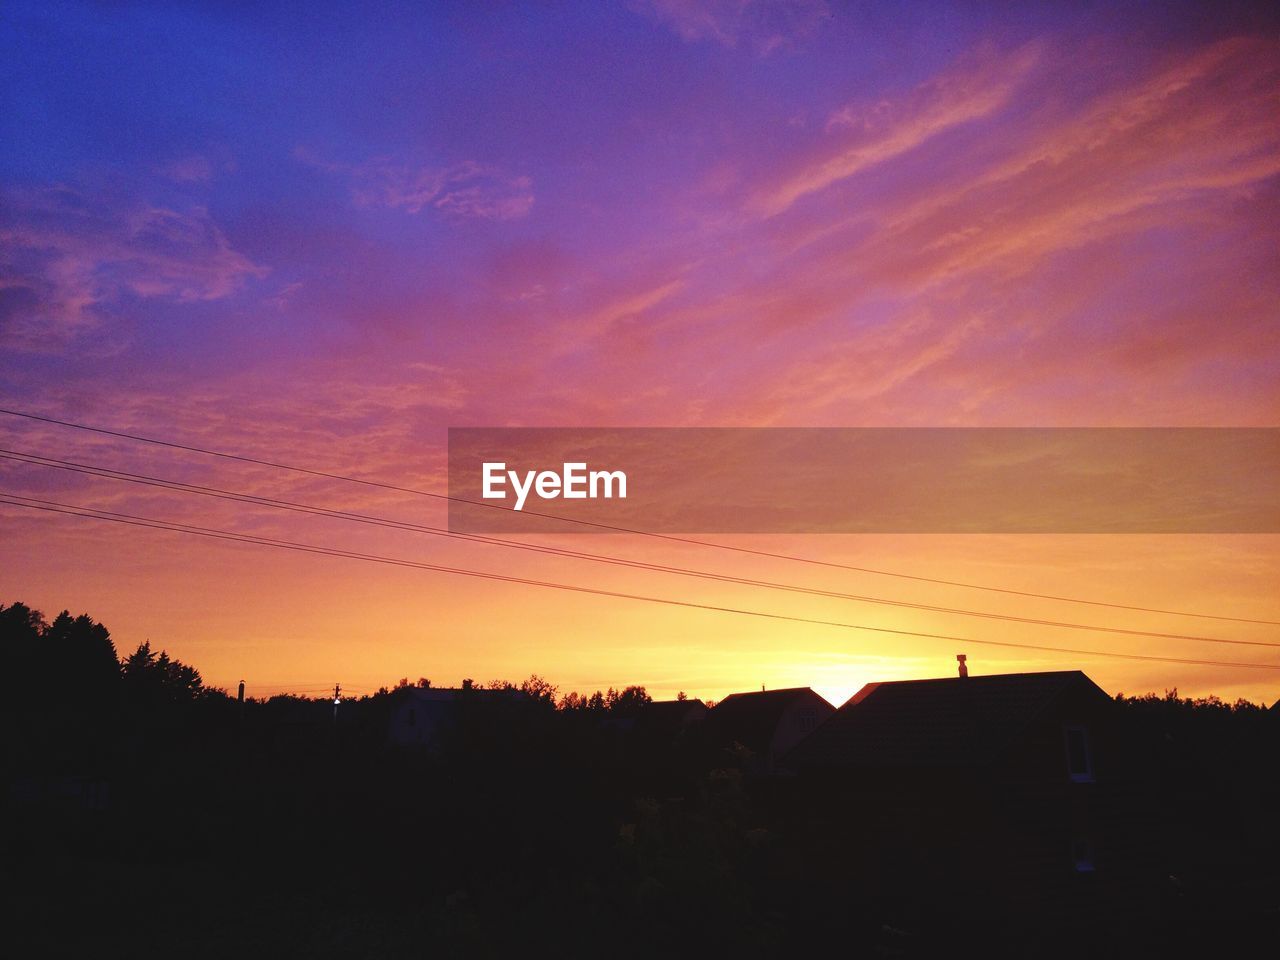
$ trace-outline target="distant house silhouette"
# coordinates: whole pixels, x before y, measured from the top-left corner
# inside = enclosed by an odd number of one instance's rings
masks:
[[[704,721],[710,711],[700,699],[686,699],[684,700],[656,701],[645,704],[637,716],[637,728],[664,737],[675,737],[693,725]]]
[[[684,743],[689,733],[696,730],[708,714],[708,709],[702,700],[650,701],[638,704],[620,712],[610,710],[602,713],[597,720],[601,728],[622,735],[638,737],[654,745],[661,745],[665,750],[677,743]]]
[[[331,699],[325,698],[307,698],[282,695],[270,698],[264,706],[258,722],[261,726],[261,735],[268,737],[275,751],[281,754],[288,754],[303,748],[325,732],[332,731],[335,726],[335,715]],[[345,726],[350,712],[339,711],[339,722]]]
[[[521,691],[506,689],[490,690],[477,687],[468,688],[400,687],[392,692],[392,705],[388,731],[388,741],[397,746],[437,750],[442,746],[444,738],[458,727],[466,705],[495,705],[528,698]]]
[[[747,769],[754,774],[778,773],[781,760],[835,712],[835,708],[809,687],[756,692],[738,693],[727,696],[709,711],[701,732],[713,748],[742,747],[748,752]]]
[[[1079,671],[1066,671],[869,683],[841,707],[822,728],[795,750],[788,762],[803,768],[832,767],[915,768],[988,764],[1003,759],[1025,759],[1014,756],[1021,749],[1046,748],[1042,757],[1046,773],[1061,780],[1065,762],[1070,765],[1070,779],[1080,782],[1093,781],[1093,754],[1089,723],[1099,711],[1111,712],[1111,697]]]
[[[1143,860],[1139,838],[1150,813],[1137,798],[1138,766],[1119,729],[1116,704],[1080,670],[873,683],[865,686],[784,760],[812,788],[805,796],[826,807],[841,842],[858,851],[880,882],[897,871],[903,885],[918,882],[921,873],[960,878],[1028,903],[1028,911],[1053,901],[1056,909],[1071,902],[1084,882],[1109,869],[1109,881]]]

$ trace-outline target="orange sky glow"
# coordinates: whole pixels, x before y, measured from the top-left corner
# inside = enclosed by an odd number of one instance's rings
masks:
[[[0,407],[444,494],[449,426],[1280,426],[1280,39],[1273,16],[1234,7],[1212,26],[1185,9],[982,16],[863,24],[837,5],[796,2],[787,18],[742,18],[723,4],[655,3],[580,10],[538,25],[480,9],[418,26],[361,22],[341,31],[379,70],[324,59],[325,37],[302,29],[269,55],[249,42],[253,24],[191,12],[169,30],[87,9],[55,23],[36,9],[11,14],[33,65],[6,95],[0,250]],[[613,567],[216,500],[2,460],[0,490],[16,495],[435,564],[788,615],[984,640],[1260,665],[1252,667],[1147,662],[897,636],[556,591],[178,535],[0,504],[0,602],[87,613],[109,626],[121,655],[148,639],[229,690],[367,693],[405,677],[442,685],[542,675],[566,692],[642,684],[657,698],[809,685],[837,705],[868,681],[951,675],[962,651],[973,673],[1080,668],[1111,693],[1179,692],[1272,702],[1280,696],[1280,649],[1105,633],[942,614]],[[887,571],[1128,605],[1280,622],[1280,535],[707,535],[706,539]],[[1280,644],[1279,627],[1063,603],[750,556],[620,534],[515,537],[591,552],[897,600],[1137,630]],[[0,448],[428,525],[447,522],[438,501],[0,415]],[[207,59],[182,56],[181,30],[208,32]]]

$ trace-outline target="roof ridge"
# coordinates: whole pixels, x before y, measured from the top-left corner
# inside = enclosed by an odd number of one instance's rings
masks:
[[[1071,670],[1041,671],[1014,672],[995,674],[977,674],[964,677],[954,676],[917,678],[897,680],[879,681],[867,686],[880,686],[944,682],[975,681],[1016,677],[1020,678],[1029,677],[1062,676],[1073,674],[1083,675],[1083,671],[1076,669]]]
[[[779,688],[764,690],[739,691],[726,695],[720,702],[722,703],[733,697],[758,696],[762,694],[793,693],[808,691],[812,691],[812,686],[803,686],[799,687]]]

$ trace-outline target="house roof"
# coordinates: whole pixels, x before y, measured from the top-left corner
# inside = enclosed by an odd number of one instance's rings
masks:
[[[808,687],[731,694],[719,702],[709,713],[705,722],[713,739],[724,741],[732,740],[758,751],[768,746],[785,711],[797,703],[811,700],[816,707],[830,709],[830,704]]]
[[[654,701],[645,704],[641,712],[641,716],[653,720],[669,720],[673,722],[679,722],[706,712],[707,708],[701,699],[688,699],[684,700]]]
[[[645,704],[638,714],[638,725],[646,729],[661,733],[674,735],[691,723],[699,721],[707,715],[707,708],[700,699],[684,699],[686,700],[654,701]]]
[[[421,702],[435,702],[450,703],[458,701],[465,697],[489,701],[518,698],[525,695],[519,690],[499,689],[490,689],[475,687],[467,689],[457,688],[407,686],[397,688],[391,691],[393,695]]]
[[[874,683],[864,687],[789,755],[791,765],[810,768],[853,766],[892,767],[982,764],[996,758],[1047,708],[1069,690],[1083,688],[1108,701],[1110,697],[1079,670]]]

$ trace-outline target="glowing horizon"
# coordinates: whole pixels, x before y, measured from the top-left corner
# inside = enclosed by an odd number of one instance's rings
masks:
[[[1280,215],[1280,30],[1265,4],[1233,3],[1206,17],[1191,3],[1077,12],[1068,4],[1019,11],[923,4],[889,14],[809,0],[773,3],[655,2],[573,5],[543,16],[442,5],[367,16],[345,7],[214,10],[13,3],[0,14],[8,76],[0,129],[0,406],[383,482],[444,492],[446,428],[461,426],[1272,426],[1280,424]],[[868,681],[955,675],[954,654],[967,652],[972,673],[1081,668],[1109,692],[1241,696],[1270,704],[1280,696],[1280,671],[1125,661],[905,638],[581,596],[0,508],[0,602],[88,614],[108,625],[122,656],[148,638],[230,691],[244,678],[250,695],[339,681],[353,693],[424,676],[441,685],[542,675],[568,692],[643,684],[655,695],[718,699],[736,690],[810,685],[837,705]],[[0,460],[0,488],[17,494],[420,561],[824,619],[1001,641],[1280,665],[1280,650],[1071,631],[771,592],[348,525]],[[1279,621],[1280,535],[804,536],[715,538],[869,568],[1128,604]],[[552,538],[558,545],[831,590],[1135,629],[1278,642],[1274,627],[1095,609],[603,535]],[[4,448],[443,526],[437,502],[0,417]]]

